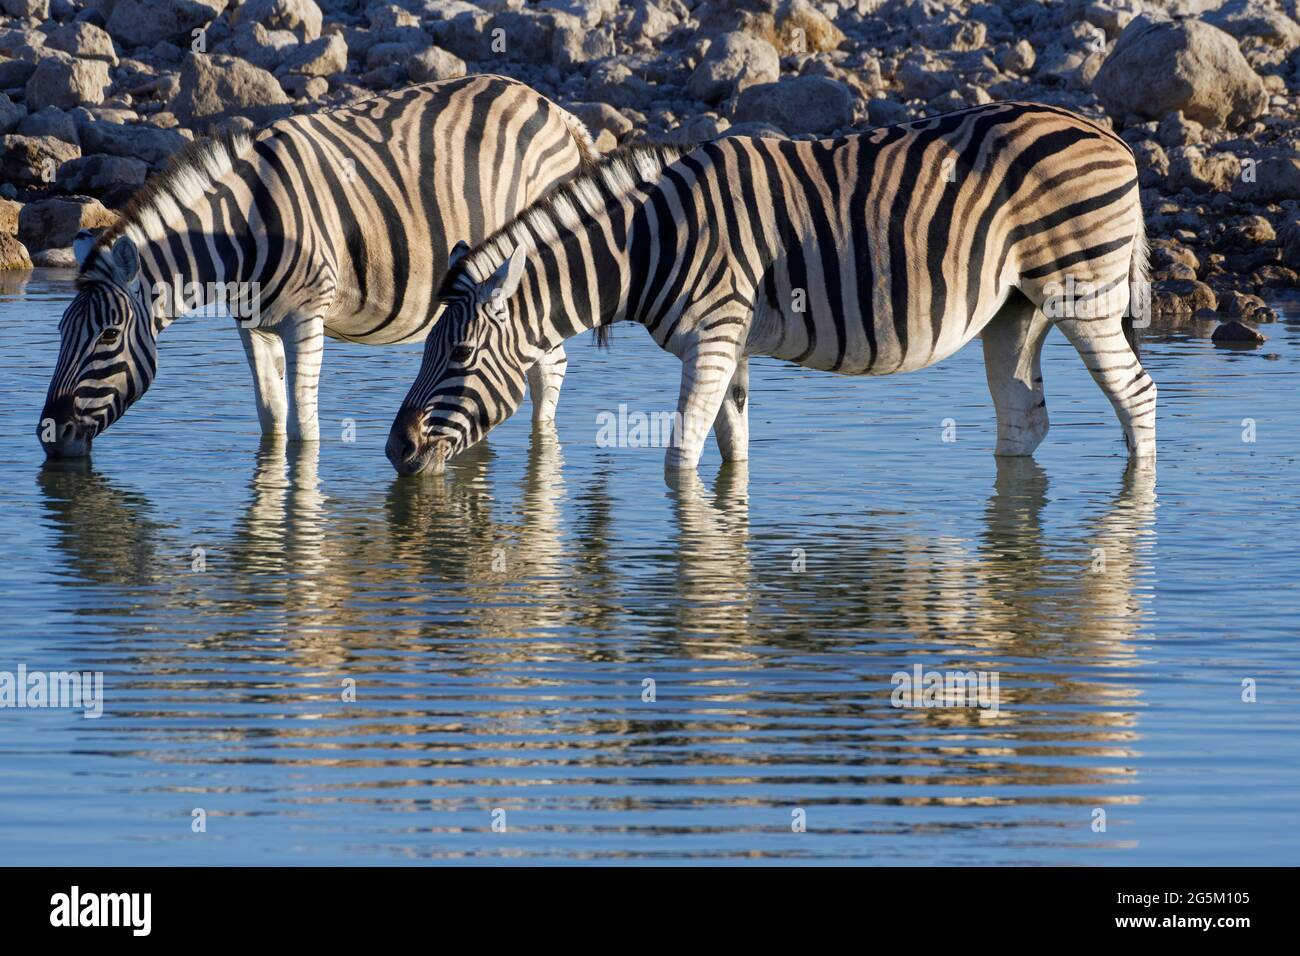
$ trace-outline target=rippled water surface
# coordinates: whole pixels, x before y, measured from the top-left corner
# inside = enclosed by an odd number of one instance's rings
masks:
[[[1152,337],[1144,360],[1161,389],[1159,469],[1126,474],[1123,440],[1108,405],[1062,336],[1049,338],[1044,363],[1053,430],[1035,460],[999,464],[991,454],[995,426],[978,343],[933,370],[885,379],[851,379],[755,360],[749,468],[722,467],[711,444],[697,486],[667,487],[658,450],[598,447],[599,412],[671,410],[680,367],[637,328],[621,327],[608,354],[574,341],[557,438],[532,438],[526,410],[437,478],[397,479],[382,454],[389,421],[419,363],[419,349],[329,345],[318,453],[262,445],[238,336],[218,319],[182,320],[164,335],[154,389],[96,445],[93,465],[44,467],[34,430],[72,283],[60,272],[0,285],[0,669],[103,671],[104,716],[54,709],[0,709],[0,863],[790,862],[1107,864],[1294,863],[1300,844],[1300,592],[1300,309],[1290,308],[1261,351],[1229,352],[1183,333]],[[892,707],[891,674],[916,667],[998,675],[999,709]]]

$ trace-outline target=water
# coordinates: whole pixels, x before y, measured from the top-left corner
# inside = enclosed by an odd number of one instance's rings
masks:
[[[860,381],[755,361],[749,469],[722,468],[711,444],[697,486],[667,487],[658,450],[596,447],[599,411],[672,409],[679,366],[636,328],[620,327],[610,354],[573,342],[557,442],[532,439],[525,411],[438,478],[397,479],[382,454],[389,421],[418,364],[419,349],[330,345],[322,394],[323,440],[317,455],[261,445],[238,336],[214,318],[180,322],[163,337],[155,388],[96,445],[93,466],[45,466],[33,433],[71,287],[66,273],[43,273],[0,289],[0,670],[102,670],[106,712],[96,721],[67,710],[0,709],[0,863],[793,862],[1103,864],[1294,863],[1300,779],[1297,548],[1300,308],[1270,327],[1263,351],[1229,352],[1183,333],[1150,340],[1145,361],[1161,390],[1159,471],[1127,474],[1120,428],[1071,347],[1054,333],[1043,356],[1053,430],[1034,462],[996,463],[993,416],[977,344],[930,371]],[[918,666],[999,675],[1000,709],[891,707],[891,674]],[[944,419],[956,422],[956,442],[942,442]]]

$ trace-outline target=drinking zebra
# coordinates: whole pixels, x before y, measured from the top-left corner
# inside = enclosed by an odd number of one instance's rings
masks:
[[[1146,244],[1133,154],[1121,138],[1063,109],[1028,103],[1001,103],[821,142],[730,138],[685,151],[649,146],[618,154],[545,198],[471,252],[459,245],[441,291],[446,316],[426,342],[423,364],[389,432],[388,456],[399,473],[436,469],[510,415],[522,399],[523,372],[537,357],[582,330],[625,320],[644,324],[658,344],[684,362],[678,405],[684,433],[667,454],[668,469],[694,469],[711,424],[725,459],[747,457],[748,355],[767,355],[813,368],[849,374],[884,374],[923,368],[951,355],[980,332],[998,424],[996,453],[1029,456],[1048,430],[1039,357],[1050,327],[1060,326],[1114,406],[1133,457],[1154,456],[1156,389],[1134,353],[1129,288],[1145,288]]]
[[[499,76],[477,76],[405,89],[335,110],[285,119],[256,136],[222,136],[192,145],[133,198],[120,222],[98,239],[84,232],[76,241],[79,291],[60,322],[61,348],[37,431],[48,455],[71,458],[89,453],[91,442],[145,393],[156,373],[156,338],[177,316],[198,304],[224,306],[242,320],[239,331],[252,373],[261,430],[307,441],[318,440],[317,391],[324,337],[374,344],[422,341],[438,314],[435,297],[453,239],[487,236],[558,183],[595,161],[589,136],[577,119],[521,83]],[[559,347],[540,358],[529,373],[538,421],[552,418],[566,363]]]

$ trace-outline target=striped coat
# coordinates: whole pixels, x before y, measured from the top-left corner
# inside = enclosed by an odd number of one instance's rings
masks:
[[[587,133],[573,116],[521,83],[497,76],[476,76],[395,91],[342,108],[282,120],[255,136],[225,136],[195,144],[135,196],[119,224],[100,237],[82,236],[77,243],[80,291],[61,322],[62,346],[38,431],[49,454],[78,456],[151,385],[156,366],[156,337],[179,315],[201,304],[225,306],[242,320],[240,333],[253,375],[262,430],[310,441],[318,437],[316,395],[324,336],[372,345],[424,340],[437,315],[436,291],[446,271],[448,251],[457,239],[486,237],[552,188],[595,161]],[[544,358],[532,374],[539,418],[551,417],[565,365],[561,350]]]
[[[1046,434],[1048,421],[1038,354],[1049,328],[1058,326],[1075,346],[1117,412],[1133,456],[1153,455],[1156,388],[1139,363],[1128,326],[1131,290],[1145,287],[1146,247],[1133,154],[1113,132],[1064,110],[1030,103],[999,103],[818,143],[732,137],[685,152],[664,148],[631,150],[563,187],[455,263],[443,287],[448,319],[430,338],[423,366],[394,423],[388,454],[400,472],[438,467],[511,413],[521,399],[521,369],[576,331],[620,321],[638,322],[684,363],[678,406],[684,431],[666,458],[669,468],[695,468],[711,425],[726,459],[747,457],[748,356],[765,355],[844,374],[883,374],[918,369],[942,360],[981,333],[998,423],[997,453],[1029,455]]]

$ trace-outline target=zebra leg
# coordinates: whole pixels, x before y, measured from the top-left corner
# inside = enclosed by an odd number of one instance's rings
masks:
[[[1049,426],[1040,361],[1043,343],[1051,327],[1051,321],[1027,299],[1016,292],[981,331],[986,374],[997,417],[997,441],[994,454],[1002,456],[1030,456],[1048,433]]]
[[[1157,398],[1157,387],[1143,368],[1125,336],[1121,317],[1100,316],[1095,318],[1058,319],[1057,323],[1079,352],[1094,379],[1110,401],[1124,430],[1130,459],[1153,459],[1156,455],[1155,433]]]
[[[567,370],[567,357],[563,346],[557,346],[554,350],[544,356],[528,370],[527,375],[530,397],[533,408],[533,425],[538,426],[554,422],[556,410],[564,377]]]
[[[709,430],[717,418],[738,365],[737,344],[729,339],[700,339],[691,343],[682,357],[683,367],[677,410],[679,428],[674,428],[673,441],[666,453],[665,469],[671,471],[697,469]]]
[[[321,318],[291,318],[287,319],[276,329],[283,343],[286,358],[288,410],[288,436],[292,441],[314,442],[319,440],[319,427],[317,409],[318,385],[324,345],[323,322]]]
[[[743,357],[739,360],[714,423],[715,439],[722,457],[726,461],[744,461],[748,459],[748,409],[749,388],[748,359]]]
[[[288,415],[285,376],[286,362],[284,349],[280,338],[275,334],[240,326],[239,333],[253,377],[256,406],[262,433],[268,435],[285,433]]]

